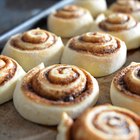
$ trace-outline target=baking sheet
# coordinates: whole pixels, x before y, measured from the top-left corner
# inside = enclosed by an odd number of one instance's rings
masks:
[[[55,140],[57,132],[57,131],[56,127],[51,127],[39,125],[28,121],[22,118],[16,111],[13,105],[13,102],[11,101],[0,106],[0,140],[41,140]],[[99,78],[97,79],[99,83],[100,89],[100,95],[98,100],[97,105],[107,103],[111,103],[109,93],[111,81],[114,76],[117,73],[115,73],[108,76],[102,77],[104,78]],[[139,49],[131,51],[128,52],[128,55],[126,63],[124,66],[124,67],[128,65],[132,62],[134,61],[136,62],[140,62],[140,47]]]

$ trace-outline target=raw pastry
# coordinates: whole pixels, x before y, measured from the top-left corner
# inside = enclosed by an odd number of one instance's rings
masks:
[[[112,82],[110,91],[111,99],[112,103],[115,105],[127,108],[131,110],[140,115],[140,63],[134,63],[133,61],[133,63],[119,72],[117,74],[114,78]]]
[[[45,30],[43,30],[38,28],[14,36],[10,38],[3,50],[2,54],[6,55],[13,58],[14,59],[23,67],[25,71],[27,71],[34,67],[38,65],[42,62],[47,66],[52,64],[59,63],[60,59],[63,49],[63,44],[60,37],[58,37],[55,35]]]
[[[138,48],[140,45],[140,31],[139,33],[140,27],[140,23],[139,23],[131,16],[126,14],[116,13],[115,14],[113,13],[108,16],[103,18],[103,15],[100,15],[97,19],[97,25],[93,24],[91,31],[100,31],[108,33],[119,38],[125,42],[128,50]]]
[[[112,73],[119,69],[125,62],[126,60],[126,46],[124,42],[119,39],[112,36],[108,34],[96,32],[90,32],[73,38],[68,42],[65,48],[62,56],[61,63],[68,64],[76,65],[82,68],[83,68],[92,74],[93,76],[98,77],[99,77],[111,74]]]
[[[17,80],[24,76],[25,74],[25,73],[21,66],[15,61],[13,59],[3,55],[0,55],[0,104],[4,103],[12,99],[13,94],[16,84]]]
[[[93,20],[92,16],[88,10],[74,5],[69,5],[71,6],[65,6],[64,8],[57,11],[51,14],[48,18],[48,29],[52,32],[64,38],[68,38],[84,33],[89,31],[93,22]]]
[[[110,6],[109,9],[110,12],[114,12],[123,13],[130,14],[138,21],[140,21],[140,2],[136,0],[118,0]]]
[[[139,116],[128,110],[121,108],[109,105],[102,105],[94,108],[89,109],[82,114],[74,123],[72,119],[65,113],[63,114],[61,123],[60,124],[58,128],[58,131],[57,140],[139,140],[139,134],[140,118]]]
[[[54,65],[44,68],[43,64],[42,64],[29,71],[27,74],[17,85],[14,94],[14,103],[15,107],[20,114],[26,119],[40,124],[49,125],[56,125],[60,122],[62,113],[66,112],[73,118],[75,118],[79,116],[87,107],[92,106],[96,103],[98,97],[99,91],[98,83],[97,82],[89,73],[82,69],[77,68],[79,67],[68,65],[59,65],[61,64]]]
[[[95,17],[99,14],[105,11],[107,8],[106,0],[75,0],[75,4],[85,8],[89,10],[93,16],[94,17]]]

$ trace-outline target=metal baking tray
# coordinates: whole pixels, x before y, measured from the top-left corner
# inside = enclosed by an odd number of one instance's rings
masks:
[[[1,12],[0,16],[1,16],[3,11],[6,11],[6,13],[3,15],[7,17],[8,15],[8,18],[2,17],[1,18],[0,25],[3,27],[0,27],[0,51],[2,50],[5,43],[11,36],[20,32],[22,32],[29,29],[38,27],[42,26],[41,27],[47,28],[46,25],[46,19],[49,14],[56,9],[58,9],[70,3],[72,3],[73,0],[48,0],[41,0],[40,3],[43,3],[39,5],[42,6],[42,7],[38,8],[34,6],[27,6],[30,8],[27,8],[20,12],[19,11],[20,9],[20,8],[16,6],[13,9],[12,5],[10,8],[7,6],[6,8],[3,3],[9,3],[6,5],[10,4],[10,0],[4,0],[0,1],[0,8],[2,8],[0,12]],[[26,5],[26,3],[22,6],[22,10]],[[4,22],[12,22],[10,23],[6,23],[3,26]],[[13,14],[9,15],[7,14],[11,14],[7,12],[10,12]],[[24,0],[18,0],[19,1],[23,1],[22,4],[24,1]],[[39,3],[39,0],[35,0],[36,2],[38,1]],[[26,17],[25,18],[23,14],[25,14]],[[47,4],[44,6],[43,5],[43,4]],[[27,12],[24,11],[27,9]],[[12,21],[12,20],[16,20],[17,21]],[[25,0],[25,1],[25,2],[27,1],[29,0]],[[46,2],[44,1],[48,1],[48,3]],[[18,11],[19,13],[19,15],[18,16]],[[33,3],[34,0],[32,0]],[[44,8],[45,6],[47,7],[45,8]],[[20,15],[21,17],[21,18],[19,17]],[[10,20],[8,20],[9,17]],[[15,0],[11,0],[13,1]],[[13,5],[15,4],[11,4]],[[28,14],[29,12],[29,16]],[[10,9],[12,10],[9,10]],[[15,12],[12,12],[13,11]]]

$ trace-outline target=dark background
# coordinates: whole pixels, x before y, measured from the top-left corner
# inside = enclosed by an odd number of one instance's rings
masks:
[[[43,10],[44,10],[49,7],[53,4],[59,1],[57,0],[0,0],[0,34],[2,34],[6,32],[12,28],[17,26],[19,24],[26,20],[27,20],[33,16],[35,16],[41,12]]]

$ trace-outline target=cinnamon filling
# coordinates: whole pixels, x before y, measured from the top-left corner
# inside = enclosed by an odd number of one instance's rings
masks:
[[[124,1],[120,0],[118,0],[114,6],[114,9],[113,10],[117,12],[125,13],[129,13],[136,12],[140,10],[140,3],[138,1],[130,0],[126,1],[128,0],[125,1],[125,0]]]
[[[117,13],[118,14],[113,14],[108,17],[104,20],[99,23],[99,27],[103,30],[107,31],[116,32],[125,30],[129,30],[136,27],[137,25],[137,23],[131,16],[123,14]]]
[[[19,35],[14,37],[13,39],[12,37],[10,44],[17,49],[24,50],[30,50],[28,51],[37,50],[41,50],[51,47],[52,45],[56,43],[57,39],[57,37],[53,34],[50,33],[44,30],[38,29],[33,29],[35,30],[31,30]]]
[[[36,90],[33,86],[32,79],[29,84],[26,86],[23,87],[27,90],[28,90],[34,94],[36,94],[42,98],[46,98],[44,99],[57,102],[75,102],[77,97],[78,99],[81,95],[82,97],[82,93],[87,92],[86,97],[89,93],[90,95],[90,91],[86,90],[90,87],[87,87],[87,83],[84,89],[78,94],[74,95],[71,91],[71,95],[66,96],[58,99],[53,98],[50,96],[44,96],[40,94],[40,91],[36,91]]]
[[[52,69],[55,69],[55,67],[52,67],[51,69],[46,70],[44,69],[36,73],[35,72],[33,77],[27,76],[23,83],[22,88],[25,92],[27,96],[36,101],[46,102],[49,103],[47,102],[51,101],[53,105],[54,104],[60,103],[59,104],[79,102],[85,98],[86,95],[87,97],[90,93],[91,95],[91,90],[93,89],[93,85],[92,80],[89,75],[85,73],[83,71],[83,74],[85,74],[86,78],[84,81],[79,79],[80,75],[75,68],[72,68],[72,71],[77,72],[79,76],[79,77],[76,76],[77,80],[76,78],[74,82],[72,78],[72,82],[71,80],[69,84],[67,82],[67,85],[60,82],[62,81],[60,80],[59,79],[60,83],[57,83],[57,85],[54,81],[50,81],[48,78],[48,74],[45,73],[48,73],[44,71],[49,71],[47,72],[51,73]],[[70,85],[77,81],[78,81],[78,78],[81,83],[76,84],[73,88]],[[63,68],[58,69],[58,73],[63,73]],[[43,78],[42,80],[38,77],[42,77]],[[52,89],[50,86],[52,86],[53,85]],[[40,73],[43,72],[43,74]],[[52,73],[51,77],[53,75]],[[49,88],[49,89],[47,88],[48,86]],[[64,68],[65,70],[65,67]]]
[[[120,128],[129,128],[129,126],[127,122],[126,121],[122,121],[120,118],[115,116],[116,117],[111,118],[113,117],[108,117],[107,121],[107,125],[110,127],[115,128],[113,127]],[[126,132],[127,135],[130,131],[130,129],[126,129],[125,133]]]
[[[44,43],[48,38],[48,37],[47,33],[42,30],[38,29],[34,30],[28,31],[24,33],[23,34],[21,39],[25,42],[36,44],[40,43]]]
[[[57,87],[57,88],[61,86],[65,86],[72,83],[76,82],[76,80],[80,77],[76,77],[79,75],[77,71],[76,72],[72,70],[71,69],[71,73],[69,73],[68,74],[69,75],[63,78],[61,77],[66,76],[64,75],[68,73],[66,73],[64,72],[64,74],[59,74],[59,75],[56,73],[55,72],[59,72],[58,70],[56,71],[54,70],[55,76],[53,73],[51,68],[48,72],[47,77],[46,76],[46,71],[44,75],[40,74],[36,74],[34,78],[33,80],[32,78],[32,86],[35,92],[36,92],[40,95],[49,99],[57,100],[62,99],[64,99],[72,95],[73,97],[79,95],[85,89],[85,85],[86,83],[84,79],[81,79],[81,84],[79,84],[68,90],[59,90],[61,89],[56,90],[51,88],[49,90],[46,86],[45,88],[45,82],[49,84]],[[63,68],[63,70],[70,69],[65,67],[59,69],[61,72]],[[40,81],[42,78],[44,83],[40,82]],[[55,68],[56,67],[52,68],[55,69]],[[76,88],[77,89],[73,89],[75,88]],[[57,74],[58,76],[56,76]],[[37,85],[39,86],[36,86]]]
[[[71,95],[66,97],[62,100],[65,102],[70,102],[75,100],[75,97]]]
[[[16,63],[11,60],[9,60],[11,59],[4,56],[0,56],[0,72],[1,70],[0,75],[0,86],[4,85],[6,82],[13,78],[16,72],[17,68],[17,67]]]
[[[99,33],[88,33],[81,36],[77,37],[76,37],[72,39],[69,45],[69,48],[73,49],[73,50],[85,52],[90,53],[94,55],[101,56],[111,54],[116,52],[121,46],[120,41],[115,38],[114,38],[111,36],[105,34]]]
[[[102,112],[101,113],[96,115],[93,121],[93,123],[94,127],[95,127],[99,130],[107,134],[112,135],[126,135],[132,132],[130,131],[132,130],[130,130],[128,122],[126,121],[124,115],[122,118],[122,114],[121,116],[120,112],[115,111],[115,114],[114,111],[104,111]],[[101,122],[102,120],[102,124],[100,124]]]
[[[133,96],[137,98],[139,98],[140,92],[140,69],[136,67],[139,67],[139,65],[133,65],[131,66],[130,66],[124,69],[117,74],[114,79],[115,86],[116,86],[118,90],[119,90],[123,93],[127,94],[131,96]]]
[[[74,71],[74,73],[70,75],[70,76],[65,79],[63,79],[52,76],[50,71],[52,70],[49,71],[45,74],[47,79],[50,80],[48,81],[54,84],[66,85],[70,83],[75,81],[79,76],[79,73],[76,73],[78,72],[73,69],[72,71]],[[63,73],[66,68],[60,68],[58,71],[60,75],[63,74],[61,75],[65,74]]]
[[[69,5],[71,6],[66,6],[62,9],[58,10],[54,15],[55,16],[61,18],[67,19],[76,18],[80,17],[85,14],[85,11],[81,8],[78,7],[74,5]]]

